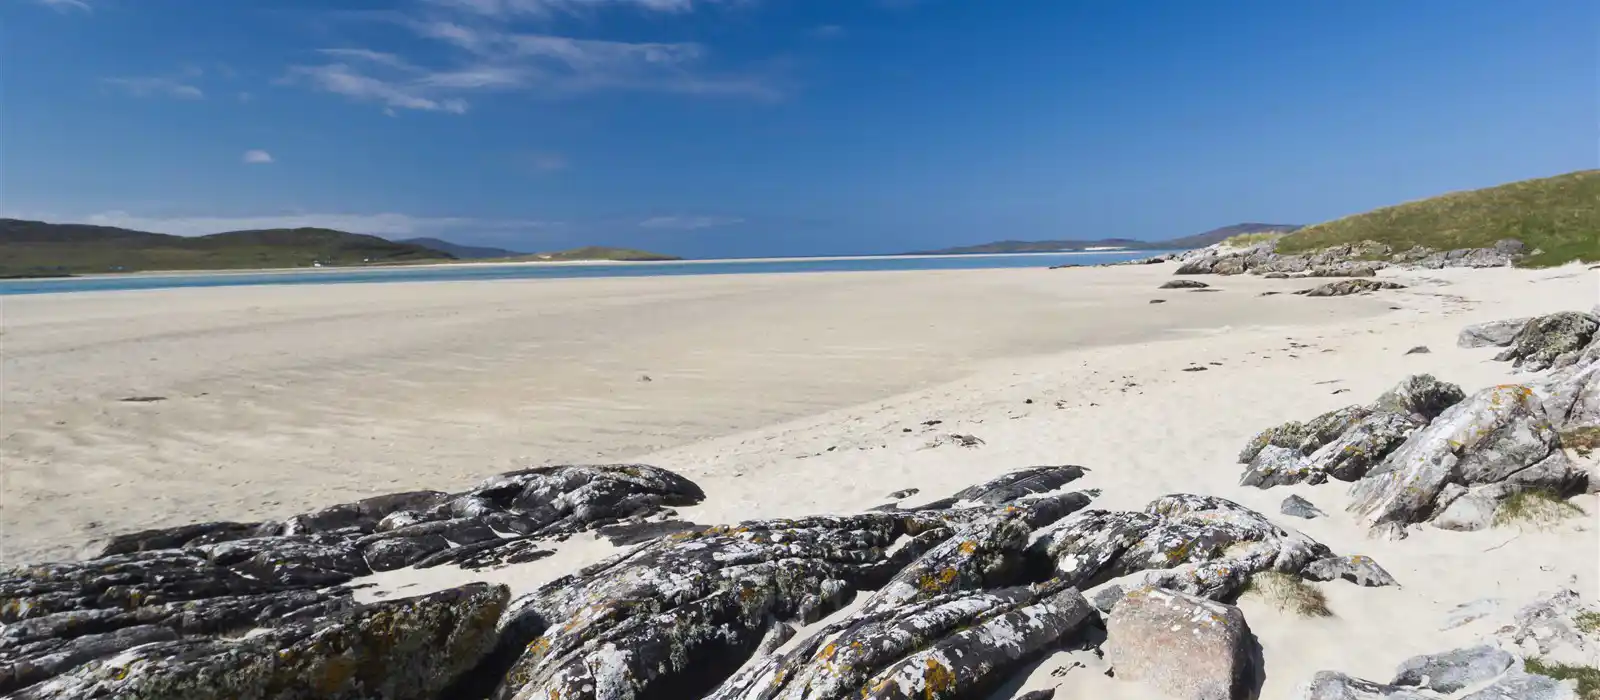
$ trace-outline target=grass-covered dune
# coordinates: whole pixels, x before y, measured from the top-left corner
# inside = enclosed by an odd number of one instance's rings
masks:
[[[1523,259],[1526,266],[1549,266],[1577,260],[1600,261],[1600,170],[1588,170],[1469,191],[1457,192],[1371,211],[1300,229],[1283,237],[1276,246],[1279,253],[1295,253],[1366,240],[1381,242],[1399,251],[1418,245],[1443,250],[1491,246],[1500,239],[1515,238],[1541,253]]]

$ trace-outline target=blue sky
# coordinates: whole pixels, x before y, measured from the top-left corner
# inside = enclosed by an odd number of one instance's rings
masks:
[[[321,225],[398,237],[429,235],[531,251],[606,243],[699,257],[890,252],[1009,238],[1168,238],[1242,221],[1309,223],[1442,192],[1597,167],[1599,9],[1587,0],[1134,1],[1083,0],[0,0],[0,215],[98,223],[183,234],[268,226]]]

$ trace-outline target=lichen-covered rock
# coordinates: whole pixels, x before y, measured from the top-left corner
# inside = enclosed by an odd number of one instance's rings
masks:
[[[1053,562],[1053,573],[1074,587],[1085,588],[1133,574],[1141,574],[1139,584],[1160,586],[1219,600],[1239,590],[1255,572],[1269,570],[1297,574],[1307,563],[1330,554],[1328,548],[1305,536],[1283,530],[1258,513],[1226,499],[1175,493],[1152,502],[1143,512],[1085,510],[1039,533],[1030,552],[1039,560]]]
[[[1446,505],[1440,504],[1440,512],[1430,520],[1430,524],[1440,529],[1456,531],[1476,531],[1491,527],[1500,499],[1496,497],[1496,490],[1488,488],[1471,489],[1452,500]]]
[[[1304,567],[1300,573],[1304,578],[1317,581],[1344,580],[1365,587],[1374,587],[1398,585],[1396,580],[1370,557],[1361,555],[1329,556],[1312,562]]]
[[[1545,676],[1513,671],[1490,686],[1462,697],[1461,700],[1582,700],[1578,695],[1575,681],[1559,681]]]
[[[1293,450],[1300,455],[1307,455],[1330,442],[1370,415],[1372,409],[1362,406],[1352,405],[1324,413],[1305,423],[1291,421],[1263,431],[1252,438],[1239,455],[1239,462],[1248,464],[1254,460],[1261,450],[1270,445]]]
[[[94,552],[90,558],[95,558],[153,550],[181,548],[192,543],[201,544],[210,544],[238,539],[269,536],[281,534],[282,525],[278,523],[247,522],[210,522],[148,530],[113,536]]]
[[[706,700],[844,700],[848,698],[976,698],[1006,678],[1019,665],[1067,638],[1095,617],[1092,609],[1077,590],[1053,582],[1040,585],[951,593],[874,612],[861,611],[819,630],[788,652],[756,660],[709,695]]]
[[[1400,664],[1391,684],[1399,686],[1415,686],[1449,694],[1497,678],[1511,668],[1516,659],[1510,654],[1488,644],[1436,654],[1422,655],[1410,658]]]
[[[1115,670],[1118,680],[1141,682],[1177,700],[1235,700],[1250,697],[1254,672],[1251,650],[1253,639],[1242,612],[1236,607],[1172,590],[1148,587],[1128,592],[1107,619],[1106,657]]]
[[[1584,601],[1580,594],[1571,590],[1562,590],[1546,594],[1515,612],[1512,624],[1500,631],[1501,643],[1527,657],[1538,657],[1557,663],[1592,665],[1596,654],[1600,649],[1600,630],[1595,629],[1593,623],[1584,624],[1582,620],[1593,620],[1600,615],[1600,608]]]
[[[1408,377],[1379,397],[1369,408],[1374,412],[1401,414],[1424,424],[1441,415],[1444,411],[1465,399],[1466,395],[1458,385],[1441,381],[1427,373]]]
[[[1425,424],[1409,416],[1385,411],[1380,411],[1369,415],[1350,427],[1345,432],[1300,460],[1300,467],[1310,475],[1308,479],[1311,483],[1321,483],[1329,477],[1346,482],[1357,481]]]
[[[1508,484],[1506,495],[1533,482],[1579,484],[1586,476],[1565,460],[1550,461],[1558,446],[1557,437],[1532,391],[1522,385],[1505,385],[1488,388],[1445,411],[1427,427],[1416,432],[1353,487],[1350,509],[1372,527],[1422,522],[1437,513],[1439,497],[1447,485]]]
[[[1437,700],[1437,696],[1423,694],[1406,687],[1381,684],[1348,676],[1342,673],[1331,671],[1321,671],[1310,681],[1299,686],[1292,700]]]
[[[238,639],[197,638],[142,645],[15,692],[17,700],[76,700],[100,698],[135,700],[321,700],[325,699],[430,700],[473,667],[493,645],[496,621],[509,595],[505,587],[473,584],[431,595],[374,604],[337,617],[275,629],[260,635]]]
[[[1585,434],[1600,433],[1600,357],[1592,361],[1585,360],[1567,372],[1558,374],[1535,386],[1536,390],[1544,396],[1543,403],[1547,418],[1555,429],[1562,434],[1569,447],[1590,450],[1600,448],[1600,442],[1593,437],[1583,438]],[[1600,348],[1600,342],[1595,342],[1594,347]]]
[[[1461,348],[1475,348],[1492,346],[1499,347],[1508,347],[1533,317],[1522,317],[1469,325],[1461,330],[1458,335],[1457,346]]]
[[[1309,482],[1320,483],[1326,479],[1325,473],[1315,472],[1309,468],[1307,459],[1299,450],[1269,444],[1258,451],[1248,465],[1240,480],[1240,485],[1263,488]]]
[[[1328,297],[1354,295],[1384,290],[1403,289],[1405,285],[1389,281],[1366,278],[1360,278],[1339,281],[1308,289],[1295,292],[1295,294],[1312,297]]]
[[[1600,319],[1585,312],[1559,312],[1533,319],[1521,329],[1505,351],[1496,356],[1496,360],[1513,362],[1514,366],[1533,371],[1563,367],[1574,364],[1600,328]]]
[[[1060,492],[1066,485],[1083,477],[1085,473],[1084,467],[1073,465],[1036,466],[1007,473],[990,480],[961,490],[949,497],[931,502],[911,510],[935,510],[953,508],[966,508],[1014,503],[1028,499],[1041,497]]]

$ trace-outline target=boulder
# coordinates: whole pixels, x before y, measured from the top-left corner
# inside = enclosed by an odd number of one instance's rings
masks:
[[[1543,397],[1543,407],[1548,419],[1561,435],[1566,446],[1581,450],[1600,450],[1600,358],[1574,367],[1568,372],[1556,374],[1546,381],[1538,384],[1535,388]]]
[[[1498,347],[1508,347],[1532,318],[1522,317],[1469,325],[1459,332],[1456,345],[1461,348]]]
[[[1500,499],[1496,497],[1496,489],[1481,488],[1469,491],[1452,500],[1448,505],[1442,506],[1442,511],[1430,521],[1432,525],[1441,529],[1457,531],[1475,531],[1485,529],[1492,525]]]
[[[1189,289],[1208,288],[1208,284],[1197,280],[1181,279],[1175,279],[1166,282],[1159,286],[1159,289]]]
[[[1600,328],[1600,319],[1585,312],[1559,312],[1530,320],[1517,334],[1506,349],[1494,358],[1500,361],[1512,361],[1514,366],[1531,371],[1565,367],[1574,364]]]
[[[1233,700],[1251,697],[1256,667],[1253,651],[1254,640],[1242,612],[1236,607],[1169,589],[1146,587],[1128,592],[1109,615],[1104,651],[1119,680],[1141,682],[1177,700]]]
[[[1398,668],[1392,684],[1400,686],[1416,686],[1448,694],[1497,678],[1510,668],[1516,660],[1512,655],[1491,645],[1482,645],[1442,653],[1417,656],[1406,660]]]
[[[1384,290],[1402,289],[1407,287],[1398,283],[1382,280],[1360,278],[1339,281],[1308,289],[1295,292],[1295,294],[1312,297],[1326,297],[1343,296],[1367,293]]]
[[[379,603],[311,623],[281,627],[259,635],[236,639],[199,638],[144,644],[26,688],[10,696],[19,700],[62,700],[99,697],[204,700],[232,700],[244,698],[368,698],[375,700],[431,700],[474,667],[495,642],[495,623],[509,595],[505,587],[473,584],[430,595]]]
[[[1370,407],[1370,411],[1393,413],[1407,416],[1420,423],[1425,424],[1442,414],[1446,410],[1465,399],[1466,395],[1458,385],[1448,382],[1443,382],[1428,374],[1421,374],[1408,377],[1376,399]]]

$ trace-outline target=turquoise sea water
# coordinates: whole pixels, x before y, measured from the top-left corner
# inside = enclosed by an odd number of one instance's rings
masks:
[[[1146,257],[1162,251],[1110,251],[1087,253],[897,257],[810,258],[651,263],[517,265],[451,265],[432,267],[325,269],[296,271],[139,275],[0,281],[0,295],[203,287],[523,279],[544,278],[621,277],[725,274],[1012,268],[1045,267],[1068,264],[1091,265]]]

